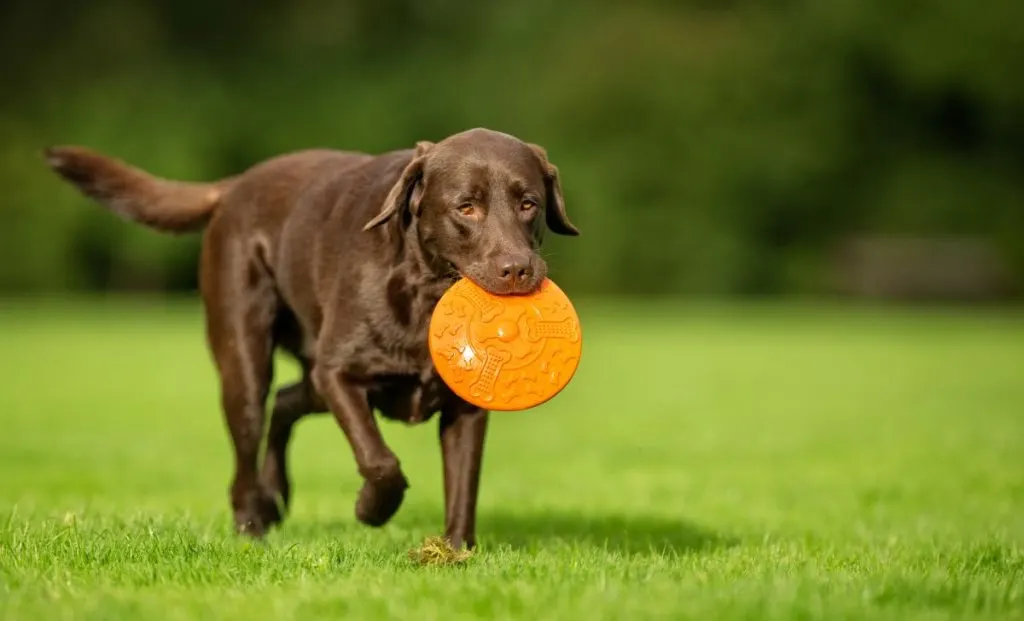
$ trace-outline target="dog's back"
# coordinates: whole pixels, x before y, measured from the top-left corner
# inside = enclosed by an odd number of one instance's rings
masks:
[[[85,196],[106,207],[123,218],[165,233],[185,233],[199,230],[206,226],[216,212],[237,210],[239,218],[252,221],[281,214],[290,210],[304,185],[328,172],[338,172],[371,157],[365,154],[323,149],[304,150],[269,158],[234,176],[211,182],[188,182],[164,179],[112,157],[78,145],[46,148],[45,157],[50,167]]]

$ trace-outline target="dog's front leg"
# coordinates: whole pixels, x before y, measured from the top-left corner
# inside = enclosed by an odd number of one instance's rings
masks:
[[[351,445],[359,471],[364,480],[355,509],[357,519],[370,526],[381,526],[388,522],[401,505],[408,483],[401,470],[399,460],[386,444],[371,410],[365,388],[349,380],[342,371],[328,368],[314,373],[314,380],[318,391],[323,397]]]
[[[489,412],[464,404],[450,406],[443,409],[440,425],[440,437],[442,452],[446,506],[446,536],[454,546],[459,547],[464,544],[471,549],[476,543],[476,517],[479,482]]]

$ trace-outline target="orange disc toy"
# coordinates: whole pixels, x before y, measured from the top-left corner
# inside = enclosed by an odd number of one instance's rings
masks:
[[[489,293],[464,277],[455,283],[441,298],[432,315],[429,331],[429,347],[432,359],[441,378],[455,394],[472,404],[485,409],[503,411],[528,409],[548,401],[564,388],[575,374],[582,351],[582,338],[578,315],[566,295],[550,279],[546,279],[538,290],[528,295],[499,296]]]

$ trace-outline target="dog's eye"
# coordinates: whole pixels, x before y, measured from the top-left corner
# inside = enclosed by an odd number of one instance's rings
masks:
[[[476,206],[469,202],[460,204],[457,208],[457,210],[461,215],[468,216],[474,216],[476,213]]]
[[[537,203],[531,199],[524,199],[521,204],[520,209],[527,212],[537,207]]]

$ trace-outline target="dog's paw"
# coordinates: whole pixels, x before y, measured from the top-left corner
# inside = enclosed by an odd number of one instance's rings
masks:
[[[235,530],[237,534],[244,535],[257,539],[263,538],[269,530],[280,523],[283,518],[282,511],[273,497],[268,494],[260,494],[248,499],[244,506],[237,508],[234,513]]]
[[[395,514],[403,502],[405,491],[408,487],[408,483],[401,471],[389,476],[371,479],[367,478],[359,494],[355,509],[357,519],[368,526],[379,527],[387,523]]]

